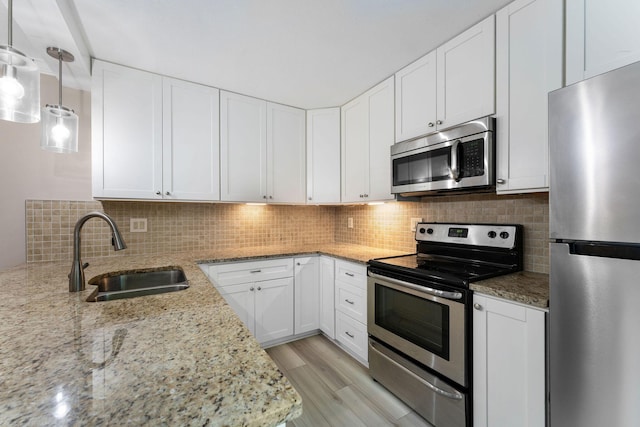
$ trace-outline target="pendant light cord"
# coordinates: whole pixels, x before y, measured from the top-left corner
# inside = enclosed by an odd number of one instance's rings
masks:
[[[62,52],[58,52],[59,68],[59,107],[62,107]]]
[[[8,46],[12,48],[12,6],[13,0],[8,0]]]

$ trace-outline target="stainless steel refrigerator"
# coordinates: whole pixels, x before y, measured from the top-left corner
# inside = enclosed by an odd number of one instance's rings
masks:
[[[550,235],[551,239],[550,290],[550,344],[550,427],[640,426],[640,62],[549,93],[550,173]]]

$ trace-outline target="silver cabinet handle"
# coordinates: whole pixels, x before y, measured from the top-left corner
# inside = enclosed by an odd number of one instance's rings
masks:
[[[251,291],[254,291],[255,288],[252,286],[252,288],[251,286],[249,290]]]
[[[269,199],[273,199],[273,196],[269,196]]]
[[[352,277],[356,276],[352,273],[346,272],[345,272],[345,275]]]
[[[171,194],[168,190],[165,194],[168,196],[171,195]]]
[[[311,201],[312,199],[312,197],[308,197],[308,200]]]
[[[359,197],[362,198],[365,196],[362,194],[360,194]]]
[[[258,291],[261,291],[262,288],[259,286],[257,288]]]
[[[443,123],[443,121],[441,120],[437,120],[436,123],[438,125],[442,125]]]
[[[295,263],[298,265],[296,266],[300,266],[301,265],[300,262]]]
[[[478,303],[474,303],[473,305],[474,309],[478,310],[482,310],[482,305]]]
[[[267,199],[267,196],[265,195],[263,195],[263,199]]]
[[[365,193],[364,196],[366,198],[370,197],[369,196],[369,195]]]
[[[255,273],[259,273],[262,271],[259,269],[257,270],[253,270],[249,272],[253,274]]]
[[[429,122],[428,125],[428,127],[434,127],[435,124],[433,122]]]
[[[349,304],[353,305],[354,303],[355,302],[348,299],[345,299],[345,303],[346,302]]]
[[[498,179],[496,180],[497,184],[501,184],[501,185],[506,183],[506,180],[502,179]]]
[[[351,338],[355,338],[356,337],[347,331],[345,331],[345,334]]]
[[[158,191],[154,194],[159,195],[163,194],[159,191]]]

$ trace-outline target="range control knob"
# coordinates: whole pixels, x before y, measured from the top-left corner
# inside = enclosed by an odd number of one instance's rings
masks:
[[[487,235],[488,235],[488,237],[493,239],[494,238],[496,237],[497,233],[494,231],[489,231]]]
[[[504,231],[500,233],[500,237],[503,239],[507,239],[509,237],[509,233],[505,231]]]
[[[427,234],[429,234],[430,235],[434,233],[434,230],[432,228],[428,228],[427,230]]]
[[[420,234],[424,234],[426,232],[425,228],[420,228],[419,231]]]

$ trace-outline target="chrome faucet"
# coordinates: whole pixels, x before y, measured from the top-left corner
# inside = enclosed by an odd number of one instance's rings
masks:
[[[80,218],[77,222],[74,229],[74,252],[71,270],[69,276],[69,292],[76,292],[85,290],[85,281],[84,270],[89,264],[82,264],[81,257],[81,230],[86,221],[93,217],[102,218],[110,226],[112,233],[112,244],[116,251],[125,249],[126,245],[114,221],[107,215],[101,212],[95,211],[87,214]]]

